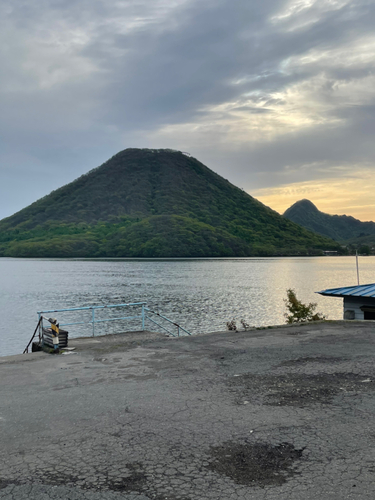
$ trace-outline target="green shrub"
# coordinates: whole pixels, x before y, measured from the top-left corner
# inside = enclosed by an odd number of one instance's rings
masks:
[[[287,299],[283,299],[289,312],[284,314],[286,319],[286,323],[290,324],[295,323],[301,323],[313,321],[325,320],[327,318],[320,313],[314,313],[317,306],[317,304],[315,303],[304,304],[297,299],[295,291],[292,289],[287,289]]]

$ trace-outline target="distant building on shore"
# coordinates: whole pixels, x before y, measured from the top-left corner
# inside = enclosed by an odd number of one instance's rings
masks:
[[[318,292],[317,293],[326,296],[339,297],[343,297],[344,301],[343,306],[344,311],[343,314],[344,319],[349,320],[375,320],[375,284],[368,284],[362,285],[329,289]]]

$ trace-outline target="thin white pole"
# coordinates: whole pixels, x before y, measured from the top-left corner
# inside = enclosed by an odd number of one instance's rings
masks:
[[[358,285],[360,284],[359,281],[359,272],[358,257],[358,252],[356,249],[356,260],[357,276],[357,281]]]

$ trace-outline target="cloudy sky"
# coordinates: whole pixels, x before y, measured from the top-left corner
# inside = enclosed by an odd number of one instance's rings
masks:
[[[308,198],[325,212],[352,215],[362,220],[375,220],[375,31],[375,6],[372,0],[58,0],[2,0],[0,7],[0,194],[0,218],[7,216],[100,164],[119,151],[128,147],[171,148],[189,152],[209,167],[281,213],[298,199]]]

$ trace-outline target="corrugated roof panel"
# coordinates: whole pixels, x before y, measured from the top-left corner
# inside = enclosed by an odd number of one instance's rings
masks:
[[[346,296],[367,297],[375,297],[375,283],[371,284],[361,285],[347,287],[343,287],[323,290],[324,291],[316,292],[322,295],[342,297]]]

